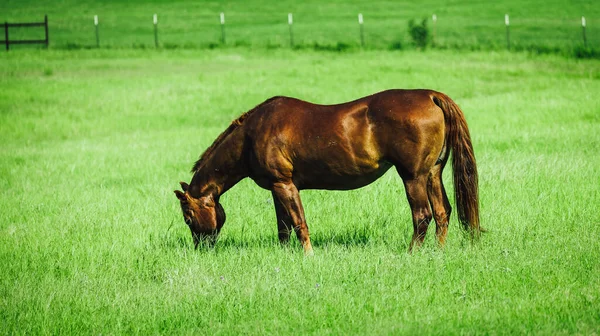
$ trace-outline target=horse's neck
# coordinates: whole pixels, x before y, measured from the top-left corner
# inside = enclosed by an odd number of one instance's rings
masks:
[[[236,129],[229,135],[205,158],[193,177],[190,185],[195,196],[205,196],[211,194],[217,198],[236,184],[242,179],[248,176],[246,165],[243,158],[244,138],[242,129]]]

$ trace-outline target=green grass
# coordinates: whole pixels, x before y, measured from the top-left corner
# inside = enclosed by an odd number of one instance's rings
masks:
[[[233,46],[289,47],[288,13],[294,13],[294,41],[298,48],[357,48],[360,42],[357,14],[363,12],[366,49],[411,48],[407,24],[410,19],[430,18],[435,13],[438,18],[435,35],[435,43],[438,48],[504,50],[506,46],[504,15],[509,12],[511,19],[511,48],[515,50],[529,50],[539,53],[559,52],[573,55],[573,49],[579,50],[580,56],[600,54],[597,48],[600,41],[600,8],[595,1],[586,0],[570,1],[527,1],[507,0],[499,2],[477,1],[421,1],[417,2],[379,1],[276,1],[195,1],[183,0],[167,2],[161,1],[104,1],[100,2],[67,0],[46,2],[26,0],[0,2],[0,21],[42,21],[44,13],[49,15],[51,48],[87,48],[96,46],[93,16],[99,15],[101,47],[121,48],[125,47],[154,48],[152,14],[159,14],[159,44],[166,48],[217,48],[221,42],[219,12],[226,14],[226,45]],[[18,38],[43,38],[43,29],[15,29],[9,31]],[[590,50],[582,50],[583,40],[580,20],[583,14],[587,19],[587,33]],[[428,20],[430,27],[433,33],[432,21]]]
[[[367,51],[343,53],[235,48],[226,50],[147,50],[19,51],[0,54],[0,315],[2,334],[120,334],[124,333],[239,334],[593,334],[600,333],[600,218],[598,209],[600,177],[600,62],[506,53],[420,52]],[[412,255],[406,253],[413,227],[401,182],[393,170],[368,187],[349,192],[303,191],[302,195],[316,256],[305,258],[295,238],[288,249],[277,244],[275,216],[270,193],[245,180],[221,197],[228,219],[216,248],[195,251],[172,190],[191,177],[188,172],[196,158],[234,118],[270,96],[284,94],[320,103],[342,102],[389,88],[433,88],[449,94],[463,108],[470,127],[480,171],[482,223],[489,231],[478,245],[470,246],[453,217],[447,248],[439,251],[430,232],[423,249]],[[449,168],[445,175],[447,188],[451,188]]]

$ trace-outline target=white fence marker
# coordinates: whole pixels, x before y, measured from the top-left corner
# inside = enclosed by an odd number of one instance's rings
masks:
[[[221,30],[222,34],[222,42],[224,45],[226,41],[225,32],[225,26],[224,28],[225,22],[225,17],[224,12],[221,12],[220,15]]]
[[[586,20],[584,16],[581,17],[582,30],[583,34],[584,46],[587,47],[586,29]]]
[[[509,23],[509,15],[507,14],[505,14],[505,20],[506,30],[507,48],[508,49],[510,50],[510,40]]]
[[[96,41],[97,47],[98,49],[100,44],[99,39],[99,33],[98,20],[98,16],[96,15],[94,15],[94,21],[95,29]]]
[[[293,23],[293,17],[292,13],[288,13],[288,23],[289,27],[290,41],[290,45],[292,48],[294,44],[293,35],[293,31],[292,27]]]
[[[432,45],[436,45],[435,44],[436,28],[437,16],[438,15],[434,14],[432,15],[433,27],[432,44]]]
[[[358,23],[359,23],[361,47],[364,47],[364,36],[363,19],[363,15],[364,14],[360,13],[358,15]]]
[[[157,14],[154,14],[153,17],[153,21],[154,25],[157,25],[158,21],[157,16]]]

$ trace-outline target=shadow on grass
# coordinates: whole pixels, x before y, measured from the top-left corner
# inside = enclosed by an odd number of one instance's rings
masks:
[[[311,243],[315,248],[338,247],[362,247],[378,245],[387,246],[393,246],[400,249],[407,249],[410,237],[398,232],[391,233],[386,235],[379,225],[361,226],[338,231],[330,230],[311,235]],[[291,234],[289,243],[284,245],[280,244],[277,235],[271,230],[265,230],[251,234],[233,235],[222,234],[214,245],[205,243],[198,246],[198,251],[233,249],[268,248],[288,248],[294,250],[301,250],[300,244],[294,233]],[[170,250],[175,249],[195,249],[191,235],[184,234],[180,231],[176,232],[169,227],[163,234],[150,236],[149,242],[151,247]]]

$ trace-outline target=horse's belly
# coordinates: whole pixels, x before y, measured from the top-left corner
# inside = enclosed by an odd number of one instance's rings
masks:
[[[316,189],[339,190],[347,190],[361,188],[373,182],[383,175],[392,165],[385,161],[381,161],[367,166],[353,167],[356,169],[348,169],[349,165],[344,166],[344,169],[335,164],[330,166],[321,164],[307,165],[303,165],[294,170],[293,180],[299,189]]]

